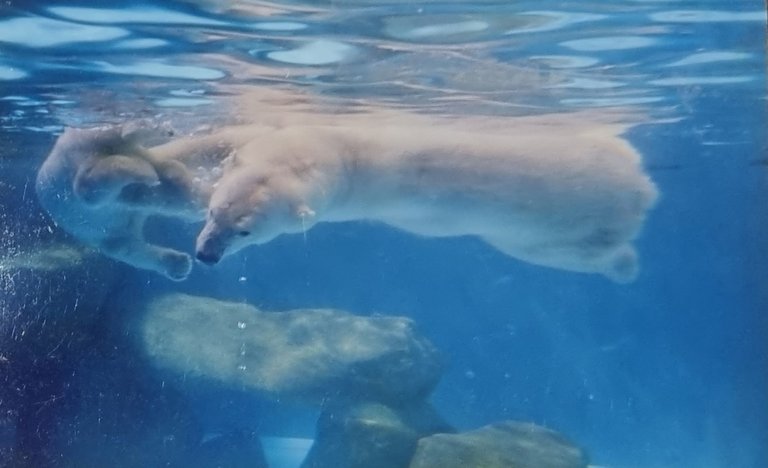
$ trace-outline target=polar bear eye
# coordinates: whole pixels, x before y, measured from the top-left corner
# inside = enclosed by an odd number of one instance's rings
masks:
[[[245,231],[239,231],[238,234],[239,236],[244,237],[250,235],[250,233],[251,232],[243,230]]]

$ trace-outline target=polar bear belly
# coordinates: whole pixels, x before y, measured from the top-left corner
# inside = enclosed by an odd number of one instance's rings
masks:
[[[472,144],[464,154],[455,150],[420,152],[369,170],[357,172],[360,180],[346,181],[354,188],[344,204],[331,211],[329,221],[361,219],[376,220],[413,233],[430,237],[476,235],[506,254],[532,263],[571,270],[603,273],[621,280],[615,272],[618,263],[631,264],[635,252],[630,246],[656,196],[655,188],[637,163],[637,156],[630,147],[609,142],[604,146],[576,141],[575,148],[582,147],[582,154],[563,157],[545,145],[539,155],[505,153],[497,149],[500,145]],[[636,269],[630,265],[622,275],[628,280]]]

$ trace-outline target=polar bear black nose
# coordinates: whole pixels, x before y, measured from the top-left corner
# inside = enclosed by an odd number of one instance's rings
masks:
[[[197,251],[196,254],[196,258],[203,263],[209,265],[213,265],[219,262],[221,257],[218,255],[201,251]]]

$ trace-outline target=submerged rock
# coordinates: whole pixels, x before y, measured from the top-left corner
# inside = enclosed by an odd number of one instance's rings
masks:
[[[395,405],[422,400],[430,393],[441,376],[442,364],[437,351],[430,342],[416,333],[411,320],[399,317],[358,317],[342,311],[323,309],[306,309],[283,312],[263,312],[250,305],[179,294],[171,294],[149,302],[140,327],[140,335],[146,352],[159,366],[172,370],[188,379],[194,377],[210,379],[229,386],[259,392],[269,397],[319,404],[329,400],[371,400],[388,402]]]
[[[409,468],[463,468],[472,467],[495,468],[586,468],[588,464],[585,453],[554,431],[529,423],[507,421],[486,426],[476,430],[459,434],[438,434],[421,439]]]
[[[429,404],[421,403],[399,408],[393,408],[377,403],[366,402],[350,406],[341,406],[325,408],[319,419],[315,441],[301,468],[407,468],[420,438],[440,432],[453,432],[452,428],[441,418]]]

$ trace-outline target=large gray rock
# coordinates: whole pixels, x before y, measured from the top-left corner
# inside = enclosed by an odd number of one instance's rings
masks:
[[[295,310],[286,312],[263,312],[250,305],[179,294],[170,294],[154,300],[148,304],[139,331],[146,352],[157,365],[175,372],[188,380],[193,377],[211,379],[231,387],[255,391],[272,398],[318,404],[332,400],[375,400],[397,405],[422,400],[431,392],[441,375],[442,363],[434,346],[415,332],[412,321],[398,317],[360,317],[336,310],[318,309]]]
[[[586,468],[588,463],[585,453],[556,432],[530,423],[508,421],[494,424],[469,432],[458,434],[437,434],[421,439],[409,468],[465,468],[472,467],[495,468]]]
[[[405,407],[395,408],[388,407],[382,404],[369,402],[348,406],[340,406],[325,408],[318,421],[316,439],[301,468],[407,468],[420,438],[440,432],[453,432],[452,428],[441,418],[428,403],[420,403]]]

